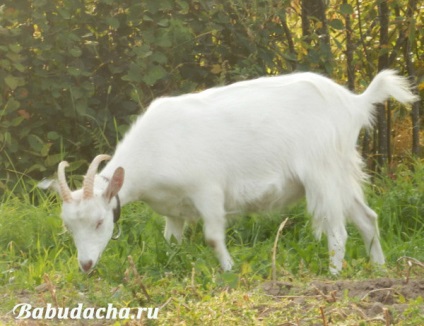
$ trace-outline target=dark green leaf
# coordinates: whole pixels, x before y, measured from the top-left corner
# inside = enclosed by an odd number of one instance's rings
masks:
[[[352,6],[350,4],[344,3],[345,4],[341,4],[340,9],[340,13],[344,14],[345,15],[349,15],[354,13]]]
[[[57,132],[53,131],[49,131],[47,134],[47,138],[50,140],[55,141],[53,140],[57,140],[61,137],[60,136]]]
[[[111,17],[106,19],[107,24],[112,28],[116,30],[117,29],[119,28],[120,24],[119,20],[113,17]]]
[[[16,100],[12,97],[10,97],[5,106],[5,111],[12,112],[18,110],[20,107],[20,102]]]
[[[9,45],[10,50],[14,52],[15,53],[20,53],[22,49],[22,46],[20,44],[16,43],[12,44]]]
[[[172,41],[170,33],[168,31],[164,32],[166,31],[163,32],[159,34],[161,35],[157,36],[155,44],[158,46],[165,48],[171,47],[172,45]]]
[[[44,145],[44,143],[41,139],[41,138],[33,134],[30,134],[27,138],[29,144],[32,150],[33,150],[38,153],[40,153]]]
[[[158,65],[154,65],[150,67],[150,68],[144,76],[142,76],[142,81],[143,81],[147,84],[152,86],[153,85],[159,80],[166,76],[167,72],[162,66]]]
[[[6,84],[11,88],[9,89],[15,90],[18,86],[22,86],[25,85],[25,81],[23,78],[19,77],[15,77],[11,75],[9,75],[5,77],[5,80]]]
[[[55,166],[60,162],[61,162],[63,158],[63,154],[61,153],[57,154],[48,155],[44,162],[47,167],[50,167]]]
[[[69,51],[70,53],[73,57],[80,57],[82,53],[82,50],[80,48],[76,47],[73,48]]]
[[[134,63],[131,63],[129,69],[128,73],[122,77],[122,80],[132,82],[141,82],[142,80],[142,72],[139,66]]]
[[[329,25],[333,28],[339,30],[341,30],[345,28],[344,24],[343,23],[340,19],[333,19],[329,21]]]

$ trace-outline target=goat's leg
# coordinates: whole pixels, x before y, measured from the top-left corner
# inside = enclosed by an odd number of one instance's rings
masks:
[[[212,219],[214,220],[205,219],[204,224],[204,233],[206,242],[214,251],[218,259],[223,270],[227,271],[231,270],[233,265],[233,261],[226,247],[225,240],[225,219]]]
[[[327,235],[330,265],[329,269],[332,274],[338,274],[342,268],[345,251],[345,247],[348,235],[345,226],[345,219],[343,205],[343,194],[339,191],[337,183],[331,178],[326,178],[319,176],[312,175],[306,184],[305,190],[308,208],[309,212],[313,215],[312,223],[316,237],[319,238],[323,232]]]
[[[335,225],[328,225],[324,230],[327,236],[328,244],[329,256],[330,264],[329,269],[331,274],[335,275],[339,273],[342,269],[343,261],[345,254],[345,247],[348,236],[344,225],[342,224],[338,225],[338,223]]]
[[[358,229],[361,234],[365,244],[367,250],[373,263],[382,265],[386,262],[384,256],[379,239],[379,233],[377,219],[377,214],[370,208],[366,205],[362,199],[356,198],[351,208],[349,213],[350,219]]]
[[[170,242],[173,236],[176,240],[179,245],[182,241],[182,237],[184,228],[184,219],[180,218],[168,217],[166,217],[166,222],[164,234],[165,239],[169,242]]]
[[[200,213],[204,223],[204,234],[206,243],[213,249],[218,259],[223,270],[226,271],[230,271],[233,265],[233,261],[226,247],[225,240],[225,236],[226,222],[224,206],[224,196],[220,190],[216,189],[215,191],[209,190],[204,193],[198,193],[193,200],[194,204]]]

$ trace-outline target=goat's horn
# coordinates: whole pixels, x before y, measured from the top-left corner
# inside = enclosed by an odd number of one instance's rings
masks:
[[[72,202],[72,198],[71,191],[66,181],[65,170],[65,168],[69,166],[68,162],[64,161],[63,161],[59,163],[58,170],[58,180],[60,193],[61,197],[64,202],[68,203]]]
[[[101,155],[96,156],[91,163],[86,174],[83,184],[83,199],[88,199],[92,197],[93,197],[94,185],[94,179],[99,165],[102,161],[111,159],[111,156],[105,154],[101,154]]]

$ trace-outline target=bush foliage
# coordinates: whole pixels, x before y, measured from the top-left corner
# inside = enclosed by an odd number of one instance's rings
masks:
[[[0,86],[2,93],[0,100],[0,134],[2,169],[2,189],[7,181],[16,179],[17,172],[38,178],[47,170],[52,170],[64,157],[73,162],[73,169],[77,168],[96,153],[111,151],[117,140],[130,122],[131,116],[136,114],[155,97],[165,94],[181,93],[218,84],[228,80],[222,77],[227,66],[240,71],[228,77],[238,78],[243,73],[247,76],[266,74],[265,68],[273,64],[274,53],[265,42],[252,41],[254,36],[237,19],[232,23],[231,13],[224,9],[224,5],[209,6],[208,2],[177,1],[133,0],[116,2],[108,0],[90,1],[49,1],[43,0],[29,1],[7,1],[0,9]],[[263,37],[270,37],[263,29]]]

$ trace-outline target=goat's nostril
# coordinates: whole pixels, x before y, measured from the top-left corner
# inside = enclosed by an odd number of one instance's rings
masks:
[[[89,261],[81,262],[80,261],[80,265],[83,271],[85,272],[89,272],[93,266],[93,261],[91,260],[87,260]]]

